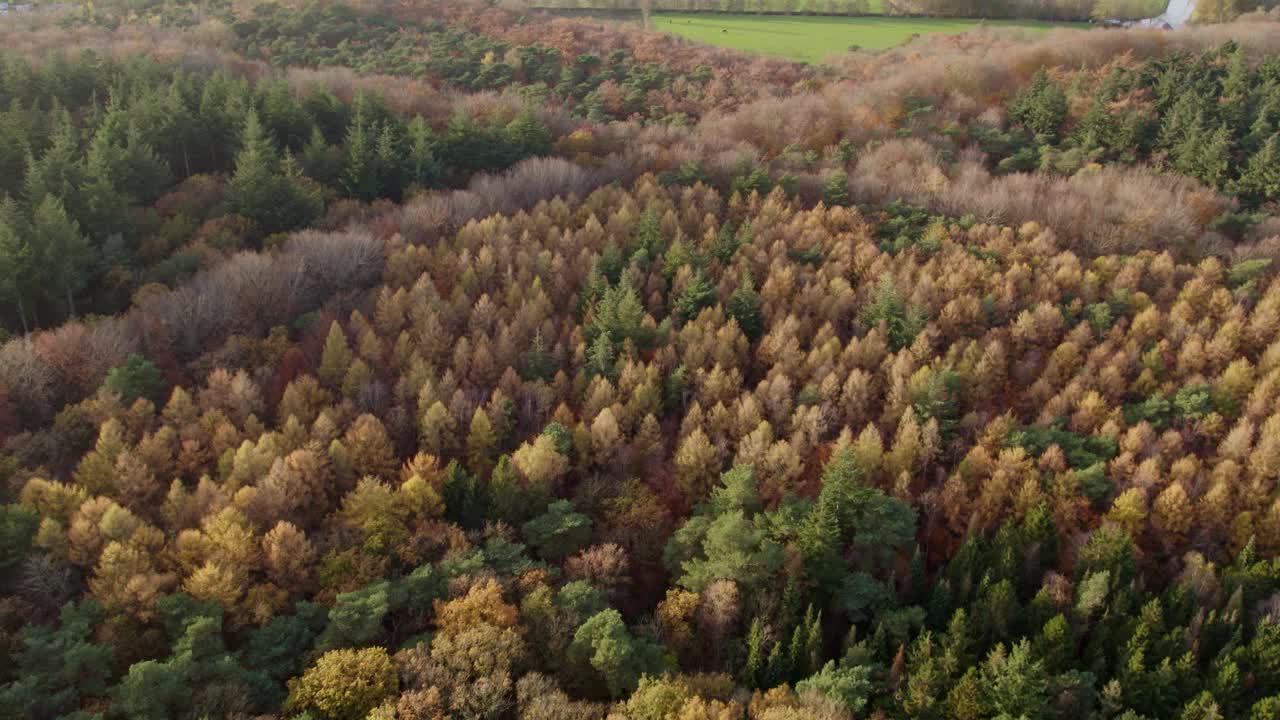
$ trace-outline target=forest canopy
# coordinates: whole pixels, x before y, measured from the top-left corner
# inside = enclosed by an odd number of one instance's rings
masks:
[[[1184,30],[1063,30],[1035,40],[987,30],[804,66],[695,45],[633,27],[449,0],[377,5],[112,4],[31,14],[0,35],[0,585],[0,718],[399,720],[894,720],[1274,720],[1280,712],[1280,27],[1265,15]]]

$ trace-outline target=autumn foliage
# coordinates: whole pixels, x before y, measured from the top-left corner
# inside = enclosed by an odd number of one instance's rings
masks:
[[[1275,153],[1276,39],[1254,29],[1202,29],[1159,45],[1147,33],[1091,33],[1024,44],[986,34],[894,51],[873,64],[905,70],[872,82],[853,64],[826,74],[686,47],[638,32],[590,30],[578,20],[504,25],[508,10],[434,2],[384,10],[423,24],[401,37],[371,15],[337,9],[321,18],[382,48],[467,46],[480,61],[387,57],[457,89],[535,46],[554,48],[568,72],[591,50],[624,75],[712,66],[705,97],[688,87],[653,88],[642,117],[590,112],[607,79],[537,115],[509,96],[452,94],[444,122],[368,96],[293,89],[228,73],[192,76],[275,112],[238,121],[241,170],[190,176],[146,205],[167,216],[238,201],[266,221],[314,201],[285,139],[268,141],[261,117],[319,132],[327,111],[351,113],[330,148],[349,160],[310,220],[243,250],[230,248],[182,281],[139,283],[124,312],[21,335],[0,348],[0,718],[524,718],[806,720],[984,718],[1269,719],[1280,709],[1280,236],[1268,156]],[[431,188],[387,185],[391,144],[417,134],[435,150],[538,140],[538,157],[444,173]],[[88,89],[104,78],[67,69],[97,67],[141,96],[196,80],[154,59],[5,64],[0,89],[38,78]],[[276,7],[233,33],[279,67],[304,50],[350,61],[359,50],[298,28]],[[54,182],[80,168],[78,131],[104,123],[89,92],[58,153],[33,158],[48,196],[101,184]],[[1227,170],[1201,177],[1188,140],[1220,134],[1232,149]],[[6,287],[13,328],[67,300],[42,290],[31,307]],[[53,206],[31,208],[24,181],[8,215],[69,229]],[[248,226],[229,219],[196,232],[210,244],[240,237]],[[697,103],[690,125],[660,110],[667,101]],[[1195,114],[1170,95],[1177,83],[1195,83]]]

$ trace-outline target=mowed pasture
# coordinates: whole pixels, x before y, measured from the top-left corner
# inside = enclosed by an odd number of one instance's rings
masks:
[[[1022,29],[1033,32],[1044,32],[1054,27],[1073,26],[1069,24],[1037,21],[956,19],[941,18],[793,16],[738,14],[676,14],[660,13],[652,17],[654,29],[683,36],[698,41],[748,52],[780,56],[804,62],[816,63],[833,54],[847,51],[854,46],[864,49],[883,49],[896,46],[918,35],[937,33],[959,34],[981,26]]]

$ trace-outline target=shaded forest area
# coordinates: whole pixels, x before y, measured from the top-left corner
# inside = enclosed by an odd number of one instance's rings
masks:
[[[986,31],[839,57],[818,68],[736,55],[618,26],[435,1],[369,7],[101,7],[4,29],[0,74],[0,309],[9,337],[0,358],[0,718],[165,718],[759,720],[1086,718],[1104,720],[1270,720],[1280,714],[1280,158],[1280,31],[1266,16],[1179,32],[1059,31],[1037,40]]]

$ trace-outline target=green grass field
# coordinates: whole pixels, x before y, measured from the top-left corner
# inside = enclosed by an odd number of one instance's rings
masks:
[[[652,17],[654,29],[680,35],[698,41],[749,52],[780,56],[805,62],[819,62],[830,55],[844,51],[855,45],[865,49],[883,49],[901,44],[915,34],[940,33],[961,33],[979,26],[980,21],[965,19],[870,17],[764,16],[745,14],[663,14]],[[988,21],[988,26],[1021,28],[1039,32],[1065,25],[1038,21]]]

